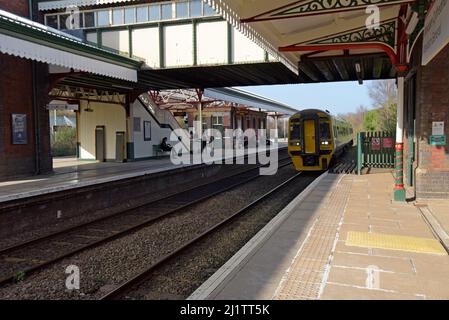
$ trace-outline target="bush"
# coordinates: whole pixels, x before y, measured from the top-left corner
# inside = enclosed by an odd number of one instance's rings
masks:
[[[76,147],[77,149],[76,141],[76,128],[68,127],[59,127],[52,135],[52,139],[51,143],[52,151],[53,156],[57,157],[64,156],[71,156],[76,155]]]

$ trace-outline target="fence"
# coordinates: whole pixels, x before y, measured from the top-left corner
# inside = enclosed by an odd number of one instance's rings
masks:
[[[395,134],[392,132],[359,132],[357,139],[357,173],[360,174],[362,168],[394,168],[395,139]]]

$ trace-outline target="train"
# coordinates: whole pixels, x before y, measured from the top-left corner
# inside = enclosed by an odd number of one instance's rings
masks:
[[[288,142],[288,152],[297,171],[324,171],[328,169],[336,159],[344,153],[349,147],[353,145],[354,133],[352,125],[348,122],[335,116],[331,115],[329,111],[324,111],[316,109],[306,109],[295,114],[289,119]]]

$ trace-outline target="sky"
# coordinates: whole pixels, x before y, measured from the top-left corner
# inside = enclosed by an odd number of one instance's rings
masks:
[[[245,90],[283,103],[300,110],[303,109],[313,108],[317,109],[328,110],[333,114],[342,114],[355,111],[361,105],[371,109],[372,104],[368,94],[368,86],[371,82],[366,80],[363,85],[359,85],[358,82],[337,82],[331,83],[309,84],[280,85],[262,86],[239,87],[239,89]]]

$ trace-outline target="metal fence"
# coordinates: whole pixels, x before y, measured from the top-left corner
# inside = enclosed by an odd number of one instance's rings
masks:
[[[360,174],[362,168],[394,168],[395,137],[394,132],[359,132],[357,139],[357,173]]]

